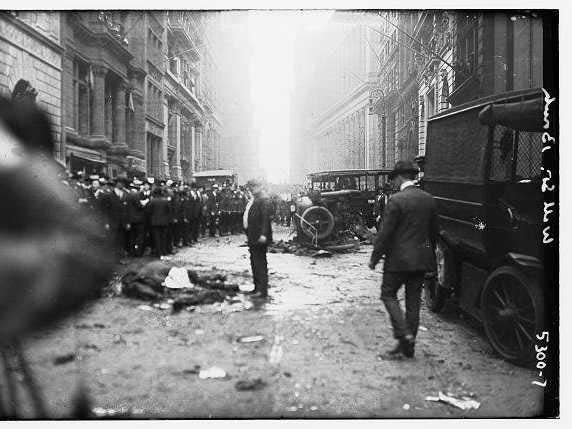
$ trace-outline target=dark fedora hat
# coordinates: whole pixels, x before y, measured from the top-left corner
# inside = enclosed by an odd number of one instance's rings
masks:
[[[403,174],[415,174],[419,173],[419,169],[417,165],[413,161],[409,160],[399,160],[395,165],[392,171],[390,173],[388,177],[393,178],[398,175]]]

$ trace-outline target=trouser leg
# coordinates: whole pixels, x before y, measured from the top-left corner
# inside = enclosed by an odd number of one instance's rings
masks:
[[[166,255],[172,252],[172,246],[169,240],[170,240],[170,235],[169,231],[170,227],[168,226],[164,226],[166,227],[162,227],[162,232],[161,237],[162,235],[163,251],[165,255]]]
[[[152,226],[151,229],[151,233],[153,248],[154,253],[158,256],[164,256],[163,252],[162,254],[163,249],[162,240],[161,233],[162,235],[161,227],[159,226]]]
[[[389,272],[385,271],[383,275],[383,279],[381,291],[381,298],[390,317],[390,319],[393,329],[395,339],[400,339],[409,334],[403,311],[400,306],[397,297],[397,293],[403,283],[404,279],[402,273],[396,272]]]
[[[144,251],[144,238],[145,232],[143,223],[136,223],[131,225],[131,229],[130,233],[131,237],[130,242],[130,252],[132,252],[134,256],[142,256]]]
[[[416,337],[419,325],[419,321],[421,301],[422,286],[424,278],[424,272],[420,272],[418,273],[414,273],[408,274],[405,284],[406,302],[406,311],[405,315],[407,327],[410,334]]]
[[[256,291],[260,292],[261,295],[267,295],[268,287],[268,283],[267,252],[267,246],[250,246],[251,262],[251,266],[253,271],[253,275],[255,286]]]
[[[258,284],[257,269],[256,262],[255,249],[251,246],[250,248],[249,246],[250,259],[251,267],[253,282],[255,287],[254,291],[258,291]]]

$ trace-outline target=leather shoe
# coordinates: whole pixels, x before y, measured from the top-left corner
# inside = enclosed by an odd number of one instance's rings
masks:
[[[398,342],[396,346],[392,349],[387,352],[387,355],[391,356],[395,356],[401,354],[402,354],[402,345],[401,341],[399,342]]]
[[[415,341],[413,337],[409,338],[409,336],[407,336],[400,340],[400,344],[401,350],[403,354],[404,355],[409,358],[413,358],[414,356]]]
[[[267,294],[263,294],[260,292],[255,292],[249,296],[251,296],[251,298],[260,299],[267,299],[268,297],[268,295]]]

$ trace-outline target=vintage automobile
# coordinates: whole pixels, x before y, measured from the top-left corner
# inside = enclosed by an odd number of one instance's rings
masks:
[[[299,238],[311,240],[315,243],[334,240],[341,234],[352,232],[352,237],[365,227],[370,228],[376,225],[378,198],[385,198],[383,190],[387,191],[389,170],[353,169],[345,170],[326,171],[311,173],[306,176],[307,192],[305,196],[296,200],[296,223]]]
[[[440,223],[440,234],[436,247],[437,271],[435,281],[426,281],[425,297],[430,309],[436,312],[440,310],[448,297],[455,298],[460,308],[480,320],[495,351],[508,360],[524,364],[533,359],[535,336],[544,326],[542,225],[543,199],[541,188],[542,138],[542,95],[540,89],[507,93],[475,101],[446,111],[431,118],[428,124],[426,153],[423,170],[422,186],[437,199]]]

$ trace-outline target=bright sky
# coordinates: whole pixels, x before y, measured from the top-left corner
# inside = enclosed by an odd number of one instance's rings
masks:
[[[302,27],[317,30],[328,22],[331,12],[291,11],[275,11],[249,11],[249,38],[252,54],[250,68],[252,87],[252,97],[254,108],[254,126],[259,135],[260,162],[266,173],[267,179],[273,183],[284,183],[288,182],[289,167],[290,109],[291,93],[294,82],[294,43],[297,31]]]

